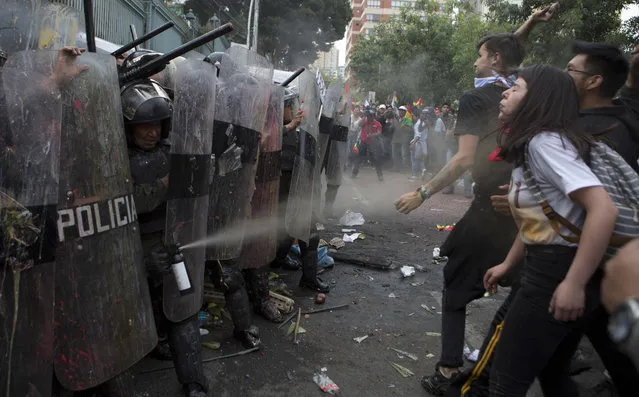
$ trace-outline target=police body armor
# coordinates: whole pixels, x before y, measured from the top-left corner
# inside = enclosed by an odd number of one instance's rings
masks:
[[[207,260],[227,260],[240,258],[244,238],[245,224],[251,214],[251,200],[255,187],[255,180],[261,131],[266,124],[272,75],[272,65],[258,54],[239,47],[231,47],[221,61],[216,102],[213,144],[213,154],[215,158],[215,171],[210,188],[208,223],[208,233],[213,234],[231,230],[234,238],[207,247]]]
[[[173,126],[170,137],[171,143],[170,171],[166,210],[166,223],[164,243],[170,250],[204,238],[207,234],[207,218],[209,202],[209,185],[212,175],[211,149],[212,148],[217,72],[214,66],[198,60],[181,62],[175,71],[176,85],[173,115]],[[205,269],[205,246],[197,246],[183,251],[189,284],[192,290],[187,293],[181,292],[174,273],[164,276],[163,291],[163,309],[166,316],[172,322],[182,321],[196,314],[202,306]]]
[[[255,190],[251,203],[251,218],[268,232],[260,234],[246,242],[242,254],[242,268],[258,268],[264,266],[274,260],[277,252],[278,238],[277,230],[279,225],[278,217],[279,185],[281,170],[284,96],[285,90],[280,86],[272,86],[270,95],[267,119],[262,135],[259,157],[255,182]]]
[[[319,183],[319,168],[318,145],[320,106],[320,95],[318,86],[313,73],[306,71],[299,76],[299,99],[305,116],[297,132],[297,138],[298,148],[294,162],[288,199],[285,216],[286,229],[291,237],[308,242],[310,237],[314,206],[314,202],[320,199],[316,192],[316,183]]]
[[[10,396],[51,395],[54,349],[55,260],[60,140],[60,126],[62,110],[59,88],[48,85],[47,81],[53,70],[56,52],[25,51],[13,54],[1,71],[3,84],[0,88],[6,99],[6,107],[0,111],[7,120],[7,129],[0,130],[0,141],[12,146],[0,147],[0,258],[1,262],[0,327],[0,394]]]
[[[138,221],[127,152],[117,72],[114,60],[110,55],[85,54],[77,61],[90,67],[63,92],[63,110],[58,225],[59,241],[56,277],[56,355],[55,370],[58,380],[68,390],[83,390],[100,384],[129,368],[152,350],[157,342],[153,315],[142,255]]]

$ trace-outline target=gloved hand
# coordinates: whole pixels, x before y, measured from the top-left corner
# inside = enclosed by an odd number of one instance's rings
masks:
[[[145,265],[148,272],[151,277],[162,277],[167,274],[171,273],[171,256],[167,249],[163,244],[160,243],[155,246],[151,248],[145,257]]]

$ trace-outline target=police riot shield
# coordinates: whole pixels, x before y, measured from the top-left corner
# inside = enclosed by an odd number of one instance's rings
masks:
[[[335,121],[332,126],[330,138],[330,143],[327,155],[325,157],[325,172],[327,185],[336,186],[340,186],[343,178],[344,168],[346,164],[348,155],[348,134],[350,126],[351,112],[351,94],[344,92],[336,109],[335,114]]]
[[[319,88],[312,72],[306,71],[299,76],[299,89],[300,101],[305,117],[298,130],[298,152],[295,158],[288,201],[286,206],[285,223],[289,236],[308,242],[314,206],[313,200],[315,195],[314,191],[319,168],[318,145],[320,106]]]
[[[0,227],[0,284],[0,396],[51,395],[53,368],[55,281],[56,209],[58,194],[61,107],[60,93],[56,85],[48,84],[55,62],[56,53],[49,51],[26,51],[13,54],[1,70],[0,101]]]
[[[330,135],[335,122],[336,110],[339,104],[340,98],[343,90],[344,84],[340,82],[334,82],[329,85],[323,98],[322,99],[322,113],[319,120],[318,153],[320,159],[323,163],[328,148]]]
[[[279,184],[281,169],[281,157],[283,126],[284,88],[280,86],[272,86],[270,95],[266,125],[262,133],[259,156],[255,181],[255,190],[251,203],[251,217],[264,232],[256,235],[249,239],[245,239],[242,255],[242,268],[259,268],[275,259],[278,243],[276,231],[279,225],[278,218]]]
[[[205,238],[207,231],[207,219],[209,200],[209,186],[211,175],[211,154],[215,103],[216,75],[217,71],[213,65],[197,60],[182,61],[175,71],[175,96],[173,104],[172,130],[170,135],[171,149],[165,237],[165,245],[172,249]],[[196,314],[202,305],[205,268],[205,247],[200,246],[183,250],[183,254],[188,280],[178,280],[173,273],[165,276],[163,286],[163,307],[166,317],[173,322],[180,322]],[[182,286],[178,285],[178,281],[191,285]]]
[[[130,367],[153,349],[157,340],[149,291],[142,259],[142,252],[128,159],[115,58],[109,55],[84,54],[77,62],[90,67],[62,91],[63,110],[62,115],[60,182],[57,229],[58,241],[56,280],[56,332],[55,373],[62,386],[70,390],[83,390],[101,384]]]
[[[215,171],[210,188],[208,223],[208,234],[226,233],[233,237],[207,247],[207,260],[216,260],[239,259],[243,245],[245,225],[250,216],[251,208],[251,200],[255,187],[256,166],[258,158],[260,136],[266,121],[272,77],[272,66],[267,60],[256,53],[241,47],[231,47],[220,61],[213,142],[213,154],[215,158]]]

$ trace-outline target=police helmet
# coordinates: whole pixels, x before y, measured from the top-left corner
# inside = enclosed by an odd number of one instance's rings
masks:
[[[166,139],[169,133],[172,114],[172,102],[167,92],[154,80],[146,79],[133,82],[121,88],[121,98],[124,120],[129,132],[131,125],[162,122],[162,138]]]

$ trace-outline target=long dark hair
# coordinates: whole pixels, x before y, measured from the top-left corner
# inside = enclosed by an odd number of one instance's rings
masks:
[[[572,78],[565,72],[552,66],[539,65],[524,68],[517,74],[527,82],[527,93],[518,108],[499,134],[498,139],[501,149],[500,156],[507,161],[519,165],[523,162],[526,145],[536,135],[543,132],[555,132],[567,139],[574,145],[580,157],[587,161],[590,145],[595,141],[588,135],[578,130],[579,108],[578,94]]]

